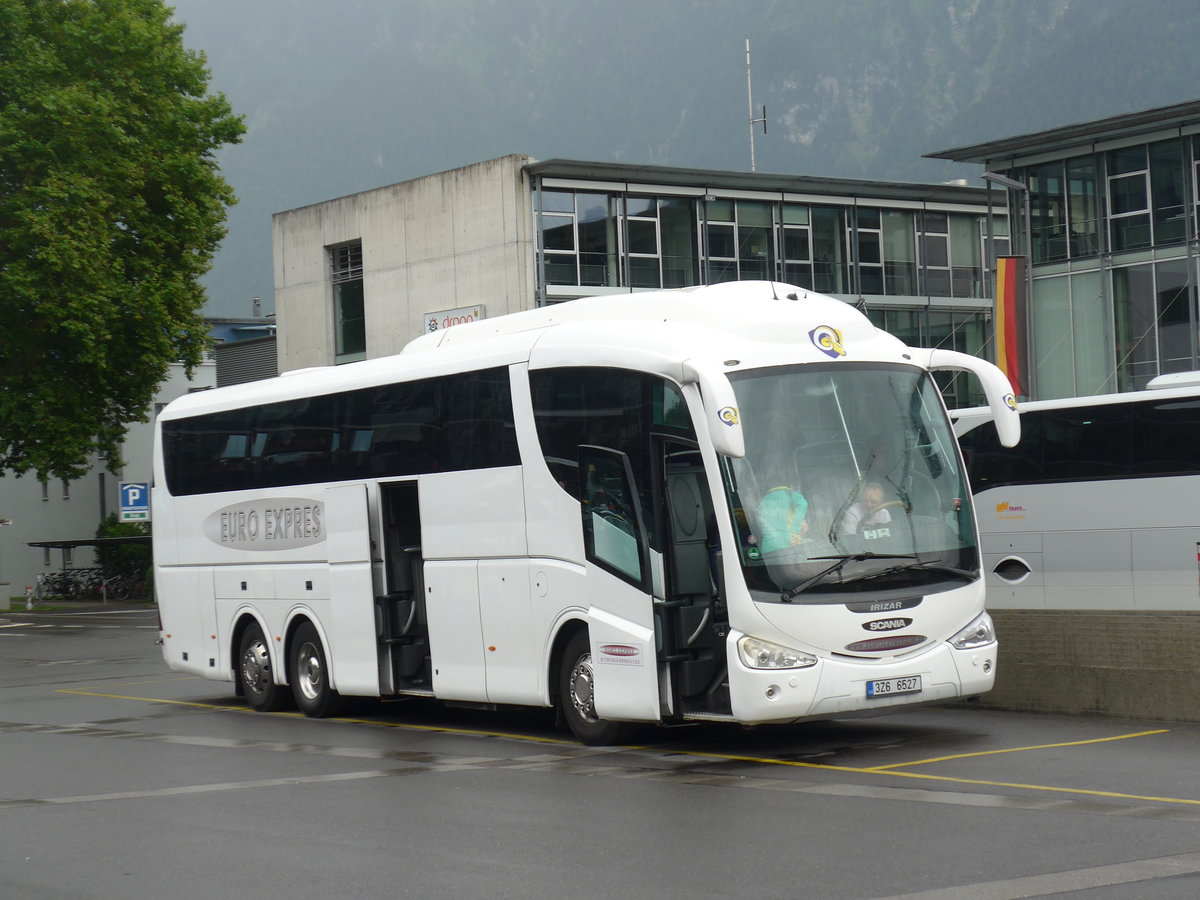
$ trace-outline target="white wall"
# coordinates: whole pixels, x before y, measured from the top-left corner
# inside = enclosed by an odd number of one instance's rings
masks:
[[[332,292],[327,247],[362,240],[367,357],[378,357],[398,352],[410,339],[424,333],[426,313],[482,305],[488,318],[533,307],[534,296],[534,228],[530,187],[522,167],[531,160],[526,156],[512,155],[274,215],[273,232],[279,371],[330,364],[335,362]]]
[[[13,525],[0,527],[0,608],[8,608],[3,599],[23,594],[27,585],[35,585],[38,573],[58,570],[63,564],[62,550],[49,550],[49,565],[44,548],[28,547],[30,541],[59,541],[92,539],[103,516],[119,510],[118,485],[121,480],[151,482],[153,422],[131,424],[123,449],[126,467],[119,475],[105,472],[102,467],[94,468],[64,489],[62,481],[52,480],[44,493],[42,484],[34,476],[14,477],[10,472],[0,478],[0,518],[12,519]],[[198,368],[192,381],[186,379],[182,366],[173,365],[156,398],[157,403],[166,403],[190,389],[215,386],[215,365],[208,360]],[[78,547],[73,553],[72,566],[85,567],[95,563],[93,550]]]

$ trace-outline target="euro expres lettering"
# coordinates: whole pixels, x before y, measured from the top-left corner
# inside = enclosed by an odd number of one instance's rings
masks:
[[[205,523],[204,531],[209,539],[220,545],[241,550],[267,550],[288,549],[310,545],[325,540],[323,503],[308,499],[282,498],[273,502],[253,501],[230,506],[213,513]]]

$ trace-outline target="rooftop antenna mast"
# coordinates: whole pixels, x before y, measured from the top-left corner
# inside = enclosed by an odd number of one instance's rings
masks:
[[[755,109],[752,97],[751,72],[750,41],[747,37],[745,44],[747,92],[749,115],[748,121],[749,127],[750,157],[750,167],[752,172],[756,171],[755,146],[755,125],[762,123],[764,136],[767,132],[765,105],[762,106],[762,117],[755,117]]]

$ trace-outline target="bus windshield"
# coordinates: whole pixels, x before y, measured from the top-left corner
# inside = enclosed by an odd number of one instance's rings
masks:
[[[898,598],[959,587],[978,578],[978,556],[970,500],[956,444],[935,382],[925,370],[900,364],[841,363],[756,369],[729,375],[737,397],[746,450],[744,458],[724,458],[724,481],[738,536],[738,554],[751,595],[758,601],[800,603],[839,603],[867,595]]]

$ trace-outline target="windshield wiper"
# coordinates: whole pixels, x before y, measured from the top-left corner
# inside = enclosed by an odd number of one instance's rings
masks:
[[[932,572],[957,576],[970,581],[977,577],[977,573],[973,571],[949,566],[936,564],[932,562],[918,562],[895,565],[878,571],[863,573],[847,580],[853,582],[871,579],[907,570],[918,569]]]
[[[875,559],[917,559],[913,554],[882,554],[871,552],[863,552],[854,554],[814,557],[810,558],[816,560],[836,560],[833,564],[806,579],[798,585],[781,594],[781,602],[788,602],[830,574],[841,570],[848,561],[863,561]]]

